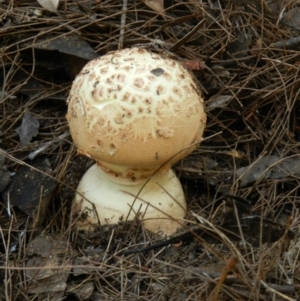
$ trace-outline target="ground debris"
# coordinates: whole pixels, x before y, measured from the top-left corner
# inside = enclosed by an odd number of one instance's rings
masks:
[[[286,158],[282,158],[279,156],[274,155],[272,156],[266,156],[259,158],[252,164],[246,167],[239,168],[236,173],[241,186],[245,186],[254,182],[261,181],[268,179],[279,179],[284,177],[293,176],[299,176],[300,172],[300,156],[294,156]]]
[[[28,283],[28,292],[31,294],[41,294],[51,299],[47,300],[57,300],[57,298],[62,298],[67,286],[67,280],[72,267],[73,257],[72,249],[69,244],[68,240],[64,239],[58,234],[49,234],[42,236],[38,236],[29,243],[28,248],[28,252],[29,258],[26,265],[26,276]],[[39,298],[43,298],[40,295]]]
[[[298,239],[300,235],[299,156],[300,152],[299,1],[276,0],[142,1],[91,0],[83,1],[42,1],[55,4],[53,11],[41,7],[38,1],[20,0],[16,6],[10,1],[0,1],[1,44],[0,101],[0,133],[1,153],[6,158],[2,170],[15,181],[10,185],[11,193],[0,197],[0,299],[5,300],[75,300],[88,298],[96,300],[207,300],[211,296],[223,301],[240,300],[296,300],[300,295],[300,272]],[[70,138],[66,118],[66,101],[72,81],[86,61],[120,48],[129,48],[135,45],[176,58],[186,66],[196,79],[205,99],[207,118],[207,126],[203,140],[191,156],[177,163],[175,169],[183,185],[188,205],[183,231],[172,241],[160,238],[144,229],[138,218],[133,224],[123,220],[116,226],[101,226],[91,235],[75,231],[70,218],[72,202],[79,179],[93,162],[76,154],[76,148]],[[15,131],[27,111],[39,122],[38,132],[27,145],[21,145],[19,134]],[[36,229],[32,217],[47,187],[51,193],[51,200],[41,225]],[[38,172],[37,160],[47,160],[45,175]],[[23,172],[25,166],[28,182],[18,175]],[[23,192],[16,203],[14,196],[19,190]],[[158,247],[141,252],[142,247],[156,246]],[[155,70],[154,76],[159,76],[162,70]],[[137,250],[134,254],[123,252]],[[39,244],[45,248],[38,251]],[[198,232],[191,233],[195,226]],[[160,4],[154,8],[150,4]]]
[[[34,137],[39,133],[38,129],[39,129],[40,124],[38,120],[27,111],[24,115],[22,119],[22,123],[21,126],[16,129],[16,131],[18,134],[20,138],[20,141],[23,146],[28,144],[32,139]]]
[[[30,165],[21,167],[16,173],[11,183],[2,194],[5,203],[7,208],[11,206],[17,207],[29,216],[33,218],[34,222],[37,226],[42,224],[44,222],[49,203],[54,189],[56,185],[55,181],[51,176],[52,170],[48,159],[43,158],[37,160]]]

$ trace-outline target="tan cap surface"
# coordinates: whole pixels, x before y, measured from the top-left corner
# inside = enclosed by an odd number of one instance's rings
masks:
[[[100,162],[104,162],[136,168],[144,167],[149,168],[159,167],[176,154],[180,153],[170,161],[175,162],[192,151],[196,145],[182,152],[183,149],[196,142],[200,142],[206,122],[202,97],[190,73],[176,60],[157,54],[141,48],[132,48],[113,52],[89,62],[75,79],[68,100],[68,110],[67,117],[72,137],[80,152]]]

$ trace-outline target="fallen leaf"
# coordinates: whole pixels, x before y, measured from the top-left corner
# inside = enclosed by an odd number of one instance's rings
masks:
[[[145,4],[150,8],[155,11],[161,14],[162,13],[164,12],[164,1],[162,0],[145,0]]]
[[[38,3],[45,9],[51,12],[57,12],[57,8],[59,3],[59,0],[37,0]]]
[[[207,68],[207,67],[204,61],[194,60],[186,60],[181,62],[184,67],[190,70],[202,70],[206,68]]]
[[[231,95],[218,95],[211,97],[207,102],[207,108],[210,110],[217,108],[222,108],[226,106],[229,101],[233,98]]]
[[[240,32],[237,36],[235,41],[234,41],[229,45],[228,50],[234,58],[239,58],[247,56],[247,54],[249,50],[249,48],[252,42],[252,34],[250,33]]]
[[[36,225],[42,224],[45,219],[51,197],[56,184],[54,180],[47,175],[51,175],[52,171],[49,160],[47,159],[39,159],[32,163],[33,170],[28,166],[21,166],[12,180],[12,183],[3,191],[2,196],[4,202],[17,207],[31,217]],[[40,173],[36,170],[42,171]]]
[[[73,260],[73,251],[67,239],[62,238],[59,234],[53,234],[39,235],[28,244],[28,252],[29,258],[26,264],[27,270],[26,268],[27,288],[29,293],[36,294],[41,294],[39,300],[45,299],[50,300],[62,300],[63,295],[68,283],[66,283],[70,273]],[[43,295],[46,294],[47,298]]]
[[[88,60],[91,60],[99,56],[95,53],[93,48],[83,39],[75,35],[68,35],[70,36],[58,37],[52,37],[49,41],[48,37],[44,39],[38,39],[37,45],[33,48],[38,49],[52,51],[58,51],[64,54],[76,56],[76,59],[80,58]]]
[[[237,176],[240,182],[241,188],[251,183],[262,180],[271,179],[280,179],[289,176],[299,176],[300,164],[300,157],[298,156],[287,158],[280,158],[280,156],[275,155],[271,155],[260,158],[255,162],[248,166],[239,168],[236,172],[236,176]]]
[[[77,283],[72,283],[68,284],[67,289],[67,291],[73,293],[71,294],[77,298],[78,299],[73,298],[76,300],[83,300],[81,301],[88,300],[94,300],[96,299],[92,298],[93,291],[94,293],[95,287],[93,281],[89,281],[87,282],[83,281],[79,286]]]
[[[38,130],[40,125],[38,120],[34,117],[28,112],[26,112],[23,117],[21,126],[16,129],[16,131],[18,134],[22,145],[27,145],[32,139],[34,137],[38,134]]]

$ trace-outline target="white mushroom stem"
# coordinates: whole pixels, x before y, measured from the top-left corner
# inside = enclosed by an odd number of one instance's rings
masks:
[[[146,228],[153,232],[169,235],[175,232],[177,228],[181,228],[186,211],[186,204],[183,191],[178,179],[171,169],[166,173],[158,173],[147,180],[140,181],[134,184],[131,180],[126,182],[123,178],[121,184],[116,177],[115,180],[99,167],[96,163],[84,175],[77,189],[77,193],[75,199],[75,204],[73,208],[73,214],[78,215],[78,220],[77,225],[79,229],[86,229],[95,227],[98,224],[116,224],[122,219],[133,220],[138,212]],[[83,219],[81,224],[80,220],[81,215]]]

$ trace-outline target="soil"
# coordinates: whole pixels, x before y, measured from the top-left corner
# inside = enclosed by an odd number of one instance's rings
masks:
[[[63,1],[47,0],[33,1],[25,0],[13,1],[0,1],[1,86],[0,96],[0,300],[284,300],[298,300],[300,292],[299,242],[300,224],[299,204],[300,136],[299,100],[300,40],[300,7],[298,1],[236,0],[201,1],[161,0],[103,0]],[[134,221],[121,220],[117,225],[101,225],[90,234],[77,230],[71,214],[73,200],[79,180],[94,161],[78,154],[70,135],[66,119],[67,99],[73,79],[87,62],[110,51],[133,46],[141,47],[175,57],[192,73],[203,94],[208,119],[203,141],[193,153],[176,164],[174,168],[184,188],[188,206],[185,226],[171,237],[163,237],[145,230],[138,216]]]

